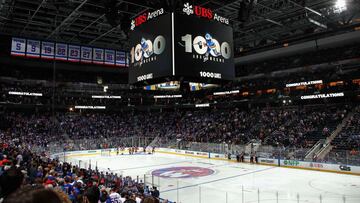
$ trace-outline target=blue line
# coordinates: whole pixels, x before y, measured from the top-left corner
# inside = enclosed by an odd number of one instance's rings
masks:
[[[272,168],[268,168],[260,170],[254,171],[247,173],[242,174],[228,177],[219,179],[217,179],[210,181],[200,183],[186,186],[181,187],[173,189],[162,191],[160,192],[163,193],[176,190],[192,187],[193,187],[206,184],[216,182],[234,178],[247,175],[254,173],[261,172],[275,168],[277,167],[270,167]]]

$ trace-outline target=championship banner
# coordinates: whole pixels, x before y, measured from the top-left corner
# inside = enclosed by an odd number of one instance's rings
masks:
[[[105,64],[108,65],[115,65],[115,51],[113,50],[105,50]]]
[[[67,46],[69,47],[69,55],[68,60],[72,62],[79,62],[80,60],[80,46],[72,45]]]
[[[41,58],[48,59],[54,59],[55,53],[54,47],[54,43],[50,42],[42,42],[41,54]]]
[[[122,51],[109,50],[105,50],[100,48],[95,48],[83,46],[71,45],[64,43],[58,43],[35,40],[12,37],[11,48],[11,55],[16,56],[25,56],[31,58],[35,58],[52,59],[66,61],[88,63],[100,64],[104,64],[114,66],[128,66],[129,62],[129,55]]]
[[[40,45],[40,41],[34,40],[27,40],[27,44],[26,55],[27,57],[36,58],[40,58],[40,51],[41,53]]]
[[[26,44],[26,39],[18,38],[12,38],[11,55],[18,56],[25,56]]]
[[[86,63],[92,63],[92,48],[90,47],[83,47],[82,45],[81,50],[81,62]]]
[[[56,50],[55,59],[57,60],[61,60],[65,61],[67,60],[67,56],[68,46],[67,44],[57,43],[56,44]]]
[[[98,64],[104,64],[104,49],[102,49],[94,48],[93,51],[93,63]]]
[[[125,52],[120,51],[116,51],[116,66],[119,66],[124,67],[126,65],[126,61],[124,60],[126,60],[126,56]]]

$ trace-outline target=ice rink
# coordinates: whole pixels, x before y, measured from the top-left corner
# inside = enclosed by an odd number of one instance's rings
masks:
[[[243,163],[237,163],[225,161],[166,154],[161,153],[157,153],[153,155],[85,156],[68,158],[68,161],[77,162],[81,159],[81,164],[87,164],[91,161],[92,166],[96,164],[100,170],[110,170],[117,173],[134,177],[138,176],[143,182],[144,176],[146,184],[153,184],[159,187],[160,191],[161,197],[173,201],[184,203],[255,203],[259,202],[274,203],[360,203],[360,176],[348,175],[323,172],[258,165],[254,165]]]

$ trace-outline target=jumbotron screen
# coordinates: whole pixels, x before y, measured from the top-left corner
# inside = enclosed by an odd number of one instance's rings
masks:
[[[180,80],[210,83],[217,80],[233,80],[235,74],[233,56],[233,31],[231,27],[216,21],[206,18],[200,18],[193,15],[177,14],[170,13],[158,16],[149,20],[151,13],[145,14],[136,18],[133,22],[133,30],[130,35],[130,42],[131,46],[130,55],[129,81],[131,84],[136,83],[154,84],[172,80]]]
[[[171,14],[166,14],[150,20],[141,24],[141,26],[136,27],[130,35],[130,43],[132,46],[130,50],[129,82],[132,83],[142,82],[172,75],[172,68],[171,27]]]
[[[233,49],[233,31],[231,27],[215,21],[211,21],[208,19],[178,14],[175,19],[175,50],[176,76],[183,76],[193,78],[202,78],[228,80],[234,79],[235,72],[234,72]]]

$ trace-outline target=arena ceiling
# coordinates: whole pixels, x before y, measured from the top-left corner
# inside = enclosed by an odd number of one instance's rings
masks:
[[[146,11],[150,11],[160,7],[165,7],[168,11],[173,8],[174,0],[155,0],[151,1],[137,0],[107,0],[103,1],[97,0],[0,0],[0,33],[23,37],[53,40],[71,43],[86,44],[95,46],[127,49],[127,32],[130,19]],[[266,45],[288,41],[316,33],[333,32],[340,32],[344,29],[353,26],[360,26],[360,0],[346,0],[345,6],[335,7],[337,0],[221,0],[195,0],[191,3],[213,9],[219,14],[229,18],[234,29],[234,38],[237,50],[255,48]],[[109,23],[106,13],[108,9],[104,4],[108,1],[116,1],[117,7],[116,22]],[[176,9],[180,9],[185,0],[176,0]],[[245,12],[251,10],[248,16]],[[253,6],[248,6],[253,1]]]

